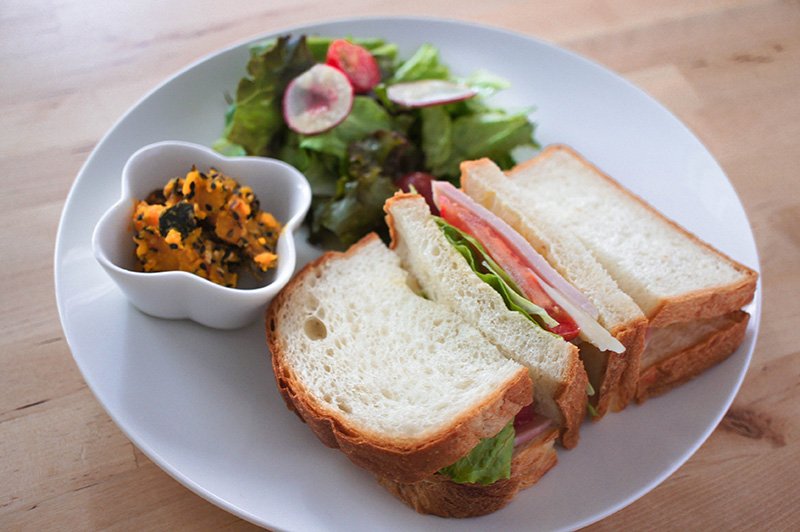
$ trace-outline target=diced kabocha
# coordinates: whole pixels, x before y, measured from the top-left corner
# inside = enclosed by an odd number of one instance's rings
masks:
[[[250,187],[239,185],[235,180],[212,168],[205,174],[194,167],[185,176],[170,179],[163,189],[154,191],[136,205],[133,217],[134,241],[136,245],[136,256],[144,272],[180,270],[190,272],[223,286],[236,287],[239,279],[238,269],[245,263],[257,272],[265,272],[276,266],[278,258],[275,249],[282,225],[271,214],[260,210],[259,201]]]

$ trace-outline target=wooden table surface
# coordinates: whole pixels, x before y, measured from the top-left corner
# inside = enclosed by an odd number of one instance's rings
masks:
[[[126,439],[93,397],[73,361],[57,315],[53,282],[53,250],[60,211],[77,172],[101,137],[132,104],[163,79],[202,56],[250,36],[305,22],[356,15],[426,15],[476,21],[529,34],[582,54],[623,75],[654,95],[697,134],[723,167],[740,196],[753,227],[761,259],[764,303],[760,334],[750,370],[730,411],[702,448],[668,480],[635,503],[591,527],[595,529],[796,529],[800,526],[800,350],[800,1],[684,0],[653,2],[566,0],[557,3],[502,1],[419,2],[353,1],[194,2],[189,0],[149,1],[3,0],[0,10],[0,152],[2,189],[0,235],[7,273],[0,280],[0,305],[4,326],[0,347],[0,530],[181,529],[255,528],[190,492],[153,464]]]

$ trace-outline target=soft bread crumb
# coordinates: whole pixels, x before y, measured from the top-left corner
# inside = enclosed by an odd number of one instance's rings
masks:
[[[315,398],[332,417],[345,419],[349,428],[402,441],[421,440],[452,425],[465,413],[479,407],[519,375],[520,367],[503,356],[473,328],[447,309],[415,294],[398,258],[376,238],[354,253],[321,263],[312,274],[303,275],[269,323],[276,329],[270,333],[281,338],[283,366],[289,367],[306,396]]]

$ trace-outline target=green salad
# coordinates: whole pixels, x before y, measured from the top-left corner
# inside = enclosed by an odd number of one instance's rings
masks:
[[[461,79],[453,75],[433,46],[424,43],[408,58],[400,58],[397,45],[380,39],[337,39],[313,36],[284,36],[252,45],[246,73],[230,100],[223,133],[213,147],[225,155],[261,155],[285,160],[307,176],[314,196],[308,220],[312,242],[328,248],[344,249],[372,230],[386,236],[383,202],[399,189],[415,188],[425,194],[425,180],[442,179],[457,183],[461,161],[489,157],[504,169],[514,165],[513,151],[521,147],[537,147],[528,109],[511,112],[491,106],[488,101],[493,94],[508,87],[508,82],[481,70]]]

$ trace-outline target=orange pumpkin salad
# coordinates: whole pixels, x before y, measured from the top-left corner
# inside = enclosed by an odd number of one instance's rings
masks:
[[[272,215],[260,209],[258,199],[250,187],[241,185],[234,179],[212,168],[205,174],[194,167],[184,177],[176,177],[169,180],[163,188],[152,192],[145,200],[136,202],[133,217],[134,241],[136,245],[135,255],[143,272],[186,271],[227,287],[238,287],[240,269],[247,266],[257,275],[275,267],[278,259],[275,248],[282,226]]]

